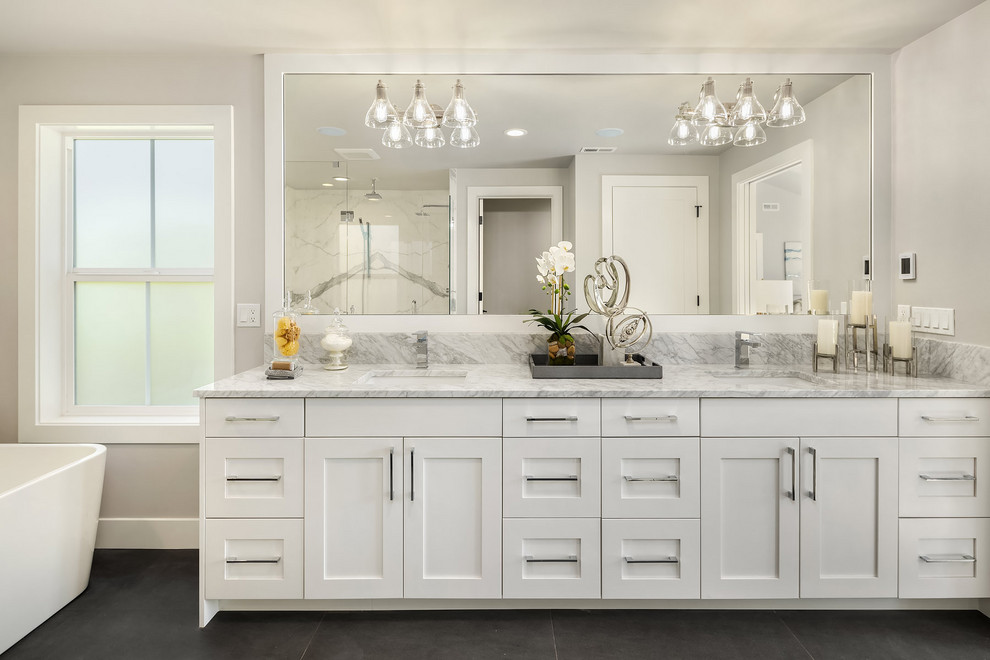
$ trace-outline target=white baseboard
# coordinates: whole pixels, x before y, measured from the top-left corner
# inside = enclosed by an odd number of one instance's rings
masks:
[[[199,522],[197,518],[101,518],[97,527],[96,548],[163,549],[197,549],[199,544]]]

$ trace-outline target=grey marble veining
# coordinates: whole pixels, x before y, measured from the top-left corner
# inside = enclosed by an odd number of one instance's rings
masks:
[[[923,373],[990,386],[990,347],[989,347],[918,337],[915,340],[919,358],[919,370]]]

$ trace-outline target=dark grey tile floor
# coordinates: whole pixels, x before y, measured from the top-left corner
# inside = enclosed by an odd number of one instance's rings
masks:
[[[219,659],[430,659],[562,659],[621,658],[625,660],[694,658],[819,659],[990,659],[990,620],[977,612],[913,611],[768,611],[580,610],[299,613],[221,612],[205,630],[197,627],[197,555],[195,551],[100,550],[96,554],[89,589],[3,655],[3,660],[44,659],[154,660]]]

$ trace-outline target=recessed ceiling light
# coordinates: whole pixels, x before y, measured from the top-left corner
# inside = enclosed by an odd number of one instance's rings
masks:
[[[520,128],[511,128],[504,131],[505,135],[512,137],[518,137],[526,135],[528,132],[527,130]]]
[[[332,183],[326,182],[321,184],[324,187],[332,187],[335,185]]]
[[[325,126],[317,128],[317,132],[324,135],[331,136],[344,136],[347,132],[345,129],[337,127],[331,126]]]
[[[616,137],[621,136],[624,132],[624,130],[620,128],[602,128],[595,131],[596,135],[603,137]]]
[[[334,181],[337,181],[344,182],[349,180],[348,177],[342,176],[337,176],[339,177],[334,177]]]

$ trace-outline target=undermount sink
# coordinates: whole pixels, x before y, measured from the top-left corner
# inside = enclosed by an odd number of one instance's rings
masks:
[[[361,384],[378,385],[413,385],[417,386],[430,385],[462,385],[466,382],[467,372],[454,370],[412,369],[414,370],[388,370],[372,371],[359,378],[356,382]]]

